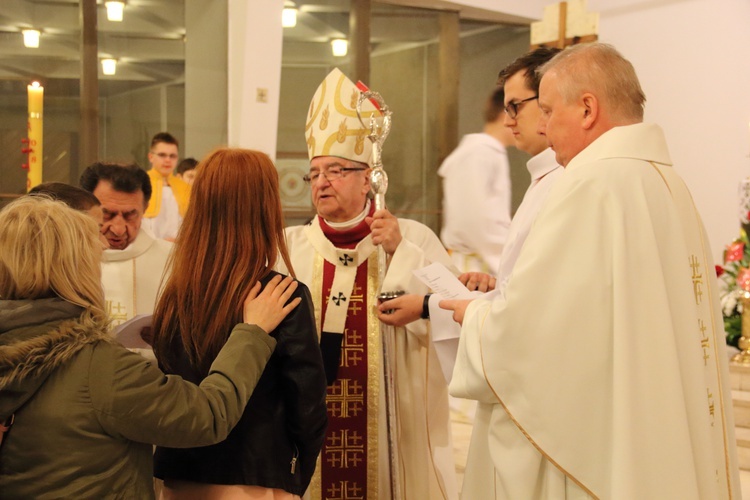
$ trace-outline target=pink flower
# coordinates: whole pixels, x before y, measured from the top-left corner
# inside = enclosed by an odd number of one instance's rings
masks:
[[[742,260],[744,253],[744,243],[741,241],[735,241],[726,247],[725,251],[724,256],[725,263],[734,262],[738,262]]]
[[[746,291],[750,291],[750,269],[746,268],[740,268],[738,272],[736,281],[739,288]]]

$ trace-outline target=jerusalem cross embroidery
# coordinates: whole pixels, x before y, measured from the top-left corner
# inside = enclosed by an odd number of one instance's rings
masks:
[[[118,326],[128,319],[128,316],[125,310],[126,308],[119,301],[115,304],[110,300],[105,301],[105,306],[109,317],[112,321],[114,326]]]
[[[338,418],[343,418],[358,417],[360,413],[364,411],[364,389],[359,382],[353,379],[343,379],[336,382],[331,388],[326,399],[327,409],[329,413]]]
[[[692,270],[692,278],[696,303],[698,305],[700,305],[702,296],[702,283],[703,285],[702,275],[699,271],[701,265],[699,261],[695,255],[691,255],[689,263]]]
[[[337,483],[333,483],[328,489],[328,494],[327,498],[331,500],[363,500],[365,499],[363,488],[359,487],[357,482],[351,481],[338,481]]]
[[[362,311],[362,307],[361,304],[364,303],[364,295],[361,286],[355,284],[353,291],[350,297],[348,313],[353,316],[357,316],[358,312]]]
[[[711,426],[713,427],[715,424],[715,410],[714,397],[710,390],[707,387],[707,394],[709,406],[709,412],[711,420]]]
[[[364,460],[364,440],[358,432],[344,429],[340,431],[331,433],[327,438],[327,445],[325,450],[326,460],[329,465],[334,468],[341,468],[346,469],[352,467],[358,467]]]
[[[706,333],[706,327],[702,319],[699,319],[699,329],[701,334],[700,341],[703,352],[704,366],[707,365],[707,362],[710,358],[710,340]]]

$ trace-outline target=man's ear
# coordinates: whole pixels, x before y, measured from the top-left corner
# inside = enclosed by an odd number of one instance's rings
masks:
[[[364,195],[370,191],[370,174],[373,168],[369,167],[368,168],[368,169],[363,172],[364,174],[363,179],[364,177],[363,191]]]
[[[582,127],[587,130],[591,128],[597,120],[599,112],[598,99],[592,93],[584,93],[581,99],[581,103],[583,110]]]

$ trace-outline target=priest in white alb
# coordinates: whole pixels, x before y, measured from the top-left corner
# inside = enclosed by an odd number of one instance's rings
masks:
[[[376,315],[377,295],[382,290],[426,294],[426,287],[413,276],[412,271],[436,261],[451,267],[451,261],[436,235],[427,227],[415,221],[395,218],[387,209],[377,211],[368,196],[372,146],[355,110],[360,91],[342,72],[335,68],[319,86],[310,104],[305,132],[311,167],[307,176],[317,214],[308,225],[287,228],[287,241],[296,277],[311,289],[329,383],[327,402],[329,425],[319,464],[306,496],[316,500],[327,498],[355,498],[390,499],[392,485],[403,499],[454,499],[458,497],[450,436],[447,385],[438,364],[430,335],[429,322],[421,318],[391,332],[393,349],[388,355],[394,379],[395,422],[387,428],[380,325]],[[390,257],[390,264],[382,285],[378,282],[377,249],[380,244]],[[368,100],[362,106],[366,118],[380,114]],[[395,448],[393,465],[389,460],[389,440]],[[392,464],[399,473],[398,482],[391,477]]]
[[[717,298],[714,268],[702,223],[685,184],[674,171],[660,127],[642,122],[645,98],[632,65],[610,46],[599,43],[570,47],[542,67],[539,100],[542,115],[539,126],[566,172],[552,189],[529,234],[502,297],[489,300],[441,302],[464,322],[450,393],[492,405],[489,433],[490,453],[502,484],[489,485],[499,498],[557,499],[562,498],[642,499],[740,499],[735,440],[722,319]],[[519,467],[512,457],[536,455]]]
[[[141,227],[142,218],[151,194],[151,186],[148,174],[136,165],[125,165],[102,163],[95,163],[87,168],[81,176],[81,186],[95,195],[101,203],[104,221],[100,231],[107,240],[110,248],[103,251],[102,264],[102,280],[107,309],[114,327],[138,315],[152,314],[162,277],[173,244],[153,237]]]

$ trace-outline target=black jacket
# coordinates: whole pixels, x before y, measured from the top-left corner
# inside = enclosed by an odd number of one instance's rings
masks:
[[[156,448],[154,464],[155,477],[213,484],[236,484],[278,488],[300,496],[305,492],[314,472],[316,460],[323,443],[327,422],[325,399],[326,393],[326,382],[315,324],[312,301],[309,290],[300,282],[294,296],[302,298],[302,302],[270,335],[278,341],[276,347],[255,389],[240,421],[226,440],[216,445],[189,449]],[[189,363],[178,336],[173,365],[177,367],[174,371],[188,380],[199,381],[203,378]],[[264,286],[276,273],[272,273],[262,280]]]

